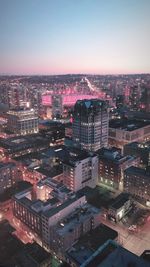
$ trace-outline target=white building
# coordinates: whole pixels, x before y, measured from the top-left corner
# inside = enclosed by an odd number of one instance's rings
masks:
[[[8,121],[7,124],[7,129],[12,132],[16,134],[22,135],[38,133],[39,130],[38,125],[38,117],[34,109],[18,109],[16,110],[11,110],[7,112],[7,117]]]
[[[98,181],[98,156],[90,153],[89,154],[85,152],[81,151],[79,155],[75,156],[71,155],[68,159],[64,159],[63,164],[63,183],[71,190],[75,192],[85,187],[86,186],[93,188],[95,187]]]

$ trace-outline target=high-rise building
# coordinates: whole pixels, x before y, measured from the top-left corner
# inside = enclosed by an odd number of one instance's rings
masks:
[[[17,83],[13,83],[7,84],[9,83],[5,83],[0,86],[1,100],[1,102],[8,105],[10,109],[22,107],[26,107],[27,103],[27,87],[22,84]]]
[[[73,124],[73,139],[74,143],[82,149],[84,149],[88,151],[96,151],[101,148],[107,146],[108,142],[108,112],[107,105],[106,101],[105,101],[98,99],[85,100],[87,99],[83,100],[78,100],[75,105],[74,109]]]
[[[16,110],[11,110],[7,112],[7,116],[8,120],[7,125],[7,129],[11,132],[12,132],[16,134],[23,135],[29,134],[38,133],[39,129],[38,128],[38,117],[34,109],[18,109]]]

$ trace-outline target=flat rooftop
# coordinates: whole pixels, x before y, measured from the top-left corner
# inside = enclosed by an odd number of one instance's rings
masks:
[[[100,213],[100,210],[89,204],[86,204],[80,208],[78,208],[72,213],[68,215],[70,216],[64,217],[66,218],[62,220],[57,224],[56,229],[57,233],[62,236],[66,234],[66,232],[72,232],[76,225],[80,224],[81,223],[86,220],[86,218],[93,216],[96,214]]]
[[[71,166],[74,167],[76,163],[82,160],[87,159],[87,158],[96,156],[96,154],[91,152],[88,152],[74,148],[69,147],[69,148],[64,149],[66,150],[66,152],[65,156],[62,161],[63,163]]]
[[[113,240],[117,238],[118,237],[118,233],[105,225],[102,224],[90,232],[86,233],[83,237],[82,236],[79,240],[67,253],[69,256],[71,258],[80,265],[84,263],[99,247],[104,245],[106,241],[110,240],[109,239]]]
[[[103,148],[98,151],[99,160],[100,159],[104,159],[108,161],[109,161],[113,162],[112,161],[117,164],[117,163],[119,164],[128,160],[132,160],[134,157],[129,155],[125,156],[121,154],[121,153],[117,148],[113,147],[114,148]]]
[[[49,218],[56,214],[65,208],[70,205],[77,200],[83,197],[84,195],[83,193],[79,191],[79,193],[77,192],[76,194],[72,195],[73,196],[60,205],[54,208],[51,208],[51,209],[44,212],[43,211],[44,216]]]
[[[122,193],[116,197],[113,202],[110,206],[112,208],[116,209],[116,210],[122,207],[129,199],[129,195],[126,193]]]
[[[150,267],[150,263],[147,262],[136,255],[125,249],[114,242],[110,240],[109,240],[104,244],[105,245],[101,247],[83,263],[80,267]]]
[[[136,175],[150,179],[150,169],[149,171],[138,167],[132,166],[127,169],[125,171],[126,174],[131,174]]]
[[[31,147],[35,145],[41,146],[43,144],[49,144],[49,140],[43,137],[39,134],[35,134],[37,135],[29,135],[22,137],[23,136],[11,137],[4,139],[5,138],[0,138],[0,145],[3,147],[7,149],[14,149],[18,150],[24,148],[26,148],[27,144],[30,148]]]
[[[125,119],[113,119],[109,121],[109,128],[119,129],[122,130],[129,131],[133,131],[146,126],[150,125],[150,122],[145,120],[141,120]]]

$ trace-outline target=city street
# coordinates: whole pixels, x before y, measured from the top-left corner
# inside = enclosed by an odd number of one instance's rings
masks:
[[[119,242],[123,247],[139,256],[143,253],[144,250],[149,250],[150,248],[150,222],[148,221],[146,222],[144,226],[140,227],[137,233],[133,233],[129,232],[129,230],[123,226],[121,226],[118,224],[116,224],[104,219],[102,219],[102,223],[106,224],[106,225],[115,230],[118,232],[119,236],[118,240]]]

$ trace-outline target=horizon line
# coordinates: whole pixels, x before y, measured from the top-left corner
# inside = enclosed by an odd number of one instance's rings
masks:
[[[12,74],[0,73],[0,76],[58,76],[73,75],[90,75],[95,76],[93,75],[106,76],[114,76],[129,75],[150,75],[150,72],[136,72],[134,73],[115,73],[117,74],[111,73],[106,73],[104,74],[100,73],[102,74],[98,73],[64,73],[48,74],[41,74],[43,73],[37,74],[14,74],[16,73]]]

